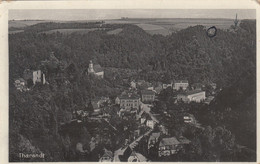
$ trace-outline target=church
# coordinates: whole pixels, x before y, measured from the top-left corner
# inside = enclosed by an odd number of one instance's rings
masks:
[[[93,74],[101,78],[104,78],[104,72],[101,66],[98,64],[93,65],[93,63],[91,59],[89,65],[88,70],[88,74]]]

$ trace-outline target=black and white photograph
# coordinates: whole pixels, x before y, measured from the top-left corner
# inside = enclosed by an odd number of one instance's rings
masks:
[[[9,84],[8,122],[8,162],[256,162],[257,155],[256,72],[257,37],[255,9],[187,9],[9,9],[8,14],[8,54]]]

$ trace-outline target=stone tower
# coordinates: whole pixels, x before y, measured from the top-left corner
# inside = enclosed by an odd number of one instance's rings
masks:
[[[234,20],[234,24],[235,28],[236,28],[239,22],[237,18],[237,13],[236,15],[236,19]]]
[[[94,73],[93,64],[91,59],[90,61],[88,71],[88,73]]]

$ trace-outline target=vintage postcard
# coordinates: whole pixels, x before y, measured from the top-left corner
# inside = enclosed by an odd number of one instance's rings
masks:
[[[259,3],[252,1],[240,1],[236,5],[230,2],[197,0],[184,2],[180,1],[78,1],[1,2],[0,6],[2,13],[1,18],[1,79],[1,94],[4,101],[1,105],[1,130],[0,155],[1,163],[30,162],[225,162],[257,162],[257,85],[257,44],[259,45],[257,38],[259,19]]]

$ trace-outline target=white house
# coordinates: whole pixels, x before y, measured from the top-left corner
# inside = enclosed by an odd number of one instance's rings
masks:
[[[174,82],[173,86],[172,86],[174,90],[178,90],[182,88],[184,90],[186,90],[189,85],[188,81],[186,80],[178,80],[174,81]]]
[[[146,122],[146,126],[151,127],[149,128],[154,129],[154,127],[156,123],[155,121],[148,119]]]
[[[192,101],[195,102],[201,102],[205,100],[205,91],[193,90],[195,91],[184,92],[177,95],[177,100],[181,100],[187,103],[192,102]]]

